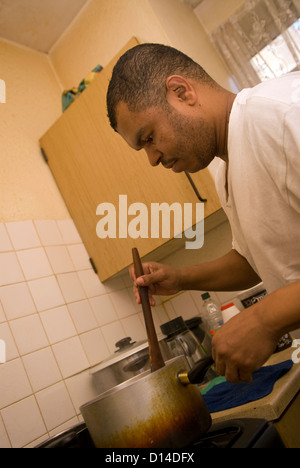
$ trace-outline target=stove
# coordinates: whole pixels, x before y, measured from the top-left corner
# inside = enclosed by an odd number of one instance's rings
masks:
[[[221,423],[213,424],[210,430],[191,446],[197,448],[285,448],[285,447],[277,431],[273,425],[262,419],[252,419],[237,419],[228,421]]]
[[[273,425],[262,419],[245,419],[236,419],[213,424],[210,430],[198,440],[197,440],[187,449],[195,451],[204,448],[217,448],[221,449],[226,448],[285,448],[285,447],[276,429]],[[66,431],[42,443],[34,448],[95,448],[86,426],[85,423],[81,423]]]

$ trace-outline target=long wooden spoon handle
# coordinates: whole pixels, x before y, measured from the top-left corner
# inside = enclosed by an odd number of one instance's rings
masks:
[[[141,300],[143,313],[144,317],[148,340],[149,346],[149,352],[151,368],[151,372],[152,372],[161,368],[165,365],[161,352],[159,345],[155,328],[153,320],[151,308],[148,293],[148,287],[139,287],[139,292]],[[132,254],[136,277],[142,276],[144,274],[142,265],[138,251],[136,248],[132,248]]]

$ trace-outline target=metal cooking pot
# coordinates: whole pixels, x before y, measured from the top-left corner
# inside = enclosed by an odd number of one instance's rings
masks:
[[[184,357],[180,356],[169,361],[165,366],[154,372],[149,371],[117,386],[100,395],[96,399],[81,406],[80,410],[96,448],[178,448],[187,446],[198,437],[207,432],[211,425],[211,417],[199,389],[196,385],[186,384],[190,381],[197,383],[201,381],[207,369],[212,363],[211,358],[204,358],[191,371]]]
[[[116,350],[112,356],[110,356],[101,363],[90,370],[96,390],[100,394],[136,376],[141,374],[150,369],[149,348],[148,340],[141,341],[137,342],[133,341],[129,336],[120,340],[115,344]],[[168,347],[162,338],[159,343],[163,358],[166,361],[173,357]]]

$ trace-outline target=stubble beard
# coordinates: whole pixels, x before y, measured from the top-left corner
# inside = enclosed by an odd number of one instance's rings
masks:
[[[169,120],[177,140],[177,148],[176,153],[180,159],[184,158],[189,162],[191,167],[187,172],[196,172],[207,167],[217,154],[217,149],[216,144],[215,133],[213,129],[204,119],[195,118],[179,114],[174,110],[172,109],[168,112],[169,116]]]

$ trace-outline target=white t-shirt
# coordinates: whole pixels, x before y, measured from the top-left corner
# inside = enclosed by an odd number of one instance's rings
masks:
[[[269,293],[290,283],[300,280],[300,72],[295,72],[280,78],[262,83],[251,89],[245,89],[237,95],[230,115],[228,145],[229,162],[228,171],[228,193],[226,187],[226,163],[221,160],[216,177],[216,184],[221,202],[230,222],[233,236],[233,246],[249,263],[262,279],[266,288]]]

